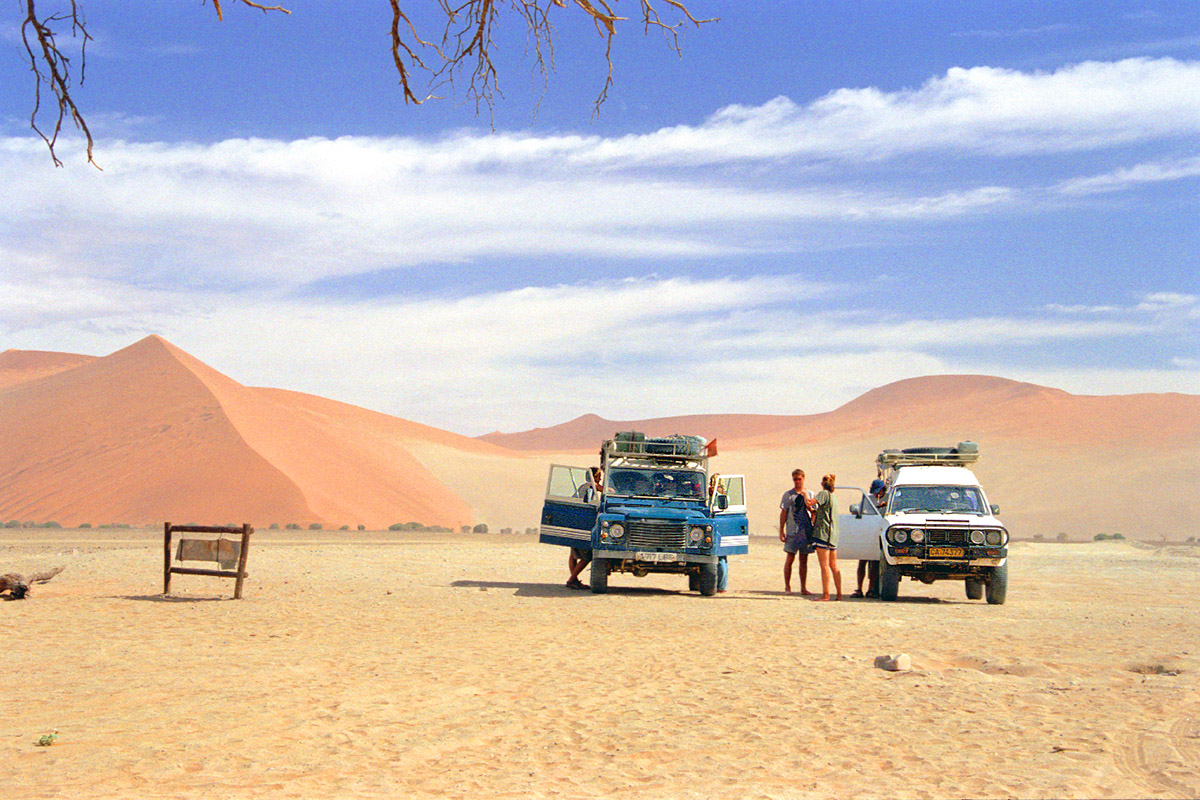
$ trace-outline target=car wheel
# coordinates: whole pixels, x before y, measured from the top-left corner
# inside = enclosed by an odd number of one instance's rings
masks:
[[[967,578],[965,581],[965,589],[967,598],[971,600],[978,600],[982,598],[984,593],[984,581],[978,578]]]
[[[716,592],[718,576],[718,566],[715,562],[710,564],[706,563],[701,565],[701,570],[698,577],[698,589],[703,596],[713,596]]]
[[[690,591],[698,591],[700,587],[700,577],[698,573],[693,572],[688,574],[688,585]]]
[[[986,599],[988,604],[999,605],[1005,603],[1007,590],[1008,576],[1008,567],[1007,562],[1003,565],[993,568],[986,585]]]
[[[893,601],[897,599],[900,580],[900,573],[898,567],[887,562],[882,555],[879,562],[879,595],[881,600],[888,601]]]
[[[590,586],[591,592],[597,594],[606,593],[608,589],[608,582],[609,568],[608,559],[596,557],[593,557],[590,568]]]

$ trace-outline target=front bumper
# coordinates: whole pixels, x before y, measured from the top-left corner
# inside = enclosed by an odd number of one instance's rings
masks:
[[[593,557],[625,561],[631,561],[648,566],[665,566],[681,562],[694,563],[714,563],[718,561],[718,556],[707,554],[673,553],[663,553],[644,551],[622,550],[612,550],[600,548],[593,548]],[[664,561],[657,558],[664,555],[672,555],[672,559]]]
[[[899,569],[901,574],[926,579],[972,577],[986,574],[992,569],[1003,565],[1007,557],[1007,547],[972,546],[952,548],[962,552],[963,556],[948,556],[943,553],[930,555],[930,549],[947,549],[942,546],[918,545],[911,544],[898,546],[891,543],[888,548],[888,561]]]

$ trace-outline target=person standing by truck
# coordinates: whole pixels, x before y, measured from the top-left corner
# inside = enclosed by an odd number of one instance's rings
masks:
[[[590,563],[592,559],[592,554],[590,549],[572,547],[569,552],[568,564],[569,568],[569,577],[565,585],[569,588],[583,591],[587,588],[579,579],[579,575]],[[595,501],[602,490],[603,482],[601,469],[597,467],[590,467],[587,479],[576,492],[576,496],[590,503]]]
[[[784,568],[785,592],[791,593],[791,575],[793,562],[799,554],[800,595],[808,595],[807,580],[808,554],[813,552],[811,539],[812,523],[808,510],[813,495],[804,488],[805,472],[798,468],[792,471],[793,487],[783,494],[780,505],[779,536],[786,554]]]
[[[859,598],[863,597],[872,598],[878,598],[879,594],[878,584],[879,560],[859,560],[857,567],[857,585],[852,597]],[[886,484],[882,477],[881,469],[877,474],[877,478],[873,481],[863,502],[872,502],[881,514],[886,506]],[[863,587],[864,581],[869,576],[868,587],[864,596]]]
[[[836,600],[842,600],[841,574],[837,561],[838,521],[837,501],[834,496],[836,477],[833,473],[822,476],[822,491],[815,497],[815,508],[813,520],[813,538],[822,576],[822,597],[818,600],[831,601],[830,587],[831,581],[836,589]]]

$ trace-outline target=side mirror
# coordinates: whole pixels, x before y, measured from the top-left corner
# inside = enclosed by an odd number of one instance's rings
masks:
[[[1000,507],[995,504],[990,505],[990,510],[992,515],[998,515],[1000,512]]]
[[[715,498],[715,505],[716,509],[722,511],[727,509],[729,505],[729,500],[727,495],[719,494]]]
[[[856,518],[861,519],[862,517],[862,510],[860,504],[852,504],[849,509],[851,514]]]

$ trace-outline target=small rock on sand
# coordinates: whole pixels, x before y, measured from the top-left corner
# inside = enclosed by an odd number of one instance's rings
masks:
[[[877,656],[874,663],[876,667],[889,671],[898,672],[911,670],[912,666],[911,658],[908,654],[902,653],[894,656],[888,655]]]

